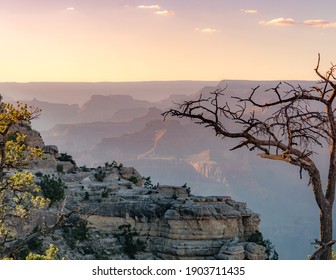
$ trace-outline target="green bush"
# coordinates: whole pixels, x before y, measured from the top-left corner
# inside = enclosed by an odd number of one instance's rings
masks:
[[[144,187],[148,188],[152,188],[153,186],[150,175],[149,177],[143,177],[144,181],[145,179],[144,186]]]
[[[85,194],[83,200],[88,201],[90,197],[89,192],[85,192]]]
[[[57,164],[56,169],[58,173],[63,173],[64,169],[64,168],[63,164]]]
[[[118,165],[116,161],[112,161],[112,163],[106,162],[105,163],[105,168],[118,168]]]
[[[267,259],[270,260],[278,260],[278,254],[275,249],[275,247],[269,239],[267,239],[265,240],[262,235],[262,233],[257,230],[256,232],[251,235],[247,241],[250,242],[252,242],[262,246],[266,248],[266,253],[268,257]]]
[[[6,138],[6,141],[12,141],[17,142],[18,137],[23,134],[18,130],[17,131],[9,132]],[[20,141],[20,145],[24,145],[23,144],[27,146],[28,144],[26,140],[22,141]]]
[[[87,222],[86,220],[80,220],[80,221],[76,227],[72,230],[73,232],[72,234],[75,239],[79,241],[83,241],[87,239],[87,235],[88,231]]]
[[[51,243],[49,249],[46,250],[44,255],[39,254],[35,254],[31,253],[26,257],[26,260],[57,260],[57,256],[58,248],[56,247],[52,244]]]
[[[40,171],[37,171],[35,174],[36,177],[41,178],[43,175],[44,174]]]
[[[95,179],[99,182],[103,182],[105,177],[106,177],[105,171],[104,173],[100,168],[94,175]]]
[[[145,243],[137,238],[136,241],[134,237],[139,235],[135,230],[131,230],[131,225],[127,224],[126,225],[122,225],[117,228],[120,230],[122,230],[122,232],[119,236],[119,237],[123,237],[123,247],[124,251],[128,256],[131,259],[135,259],[135,256],[138,251],[142,251],[146,248]]]
[[[9,141],[16,141],[17,137],[17,132],[19,131],[14,131],[16,132],[10,132],[7,136],[6,140]]]
[[[76,166],[76,162],[73,160],[72,156],[67,154],[68,153],[60,153],[59,157],[57,159],[60,161],[66,162],[70,162],[75,166]]]
[[[87,226],[87,221],[85,220],[81,220],[73,227],[67,227],[63,228],[63,236],[65,239],[67,244],[71,249],[75,249],[76,247],[77,242],[82,242],[88,239],[88,235],[87,235],[89,230]]]
[[[85,164],[84,166],[82,166],[80,167],[81,171],[85,172],[89,172],[90,170],[90,168],[87,168]]]
[[[137,177],[133,176],[132,175],[129,179],[129,181],[135,184],[139,183],[138,182],[138,181]]]
[[[64,192],[65,184],[60,178],[55,176],[56,175],[49,176],[51,175],[44,175],[38,184],[40,185],[42,192],[42,193],[44,197],[49,199],[50,201],[50,205],[51,205],[55,202],[59,201],[64,198]]]
[[[36,253],[40,254],[43,253],[43,249],[42,251],[43,245],[43,241],[41,237],[37,236],[30,239],[20,248],[14,252],[8,257],[10,257],[17,260],[23,260],[31,253]],[[40,231],[41,230],[39,226],[35,226],[31,234],[33,234]]]
[[[105,198],[109,197],[108,196],[108,192],[106,188],[102,193],[102,197]]]

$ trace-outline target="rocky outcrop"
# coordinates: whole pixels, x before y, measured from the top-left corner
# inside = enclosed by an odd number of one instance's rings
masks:
[[[52,155],[55,157],[58,157],[59,150],[58,152],[58,147],[54,145],[46,145],[42,147],[42,149],[44,152],[45,153]]]
[[[20,128],[20,130],[23,134],[27,135],[27,136],[26,140],[29,146],[34,147],[41,148],[44,146],[44,142],[40,134],[40,133],[35,130],[33,130],[28,127],[22,127],[24,128]]]
[[[63,206],[68,211],[78,211],[83,217],[87,217],[90,239],[82,244],[96,252],[105,259],[117,259],[130,257],[124,252],[123,238],[117,238],[122,233],[120,228],[128,225],[130,229],[145,246],[134,255],[138,259],[221,259],[225,260],[248,259],[266,259],[265,248],[254,243],[247,242],[248,238],[257,230],[260,222],[259,216],[246,207],[245,203],[234,201],[230,196],[220,196],[204,197],[191,195],[187,188],[172,186],[161,186],[157,189],[151,189],[138,186],[120,176],[122,172],[117,168],[107,170],[103,167],[102,171],[106,174],[103,182],[97,182],[94,175],[97,170],[92,170],[84,172],[79,171],[75,174],[63,174],[62,178],[66,184],[66,200]],[[68,252],[67,256],[73,258],[97,258],[91,254],[76,254]],[[70,251],[63,247],[64,252]],[[106,248],[107,242],[111,246]]]
[[[45,245],[52,243],[58,247],[63,257],[70,259],[126,259],[130,258],[145,259],[204,259],[215,260],[266,259],[265,248],[254,243],[248,242],[250,236],[257,231],[260,221],[259,215],[248,209],[246,203],[234,201],[230,196],[194,196],[189,186],[179,186],[161,185],[155,188],[144,187],[145,180],[133,167],[125,167],[114,162],[98,168],[79,168],[68,162],[57,161],[56,154],[57,147],[47,146],[51,149],[45,149],[44,159],[32,162],[30,168],[33,173],[56,174],[65,182],[65,199],[44,213],[37,213],[36,222],[42,227],[52,227],[56,222],[60,214],[78,213],[70,219],[67,227],[59,228],[51,235],[46,236],[44,240]],[[58,164],[70,164],[61,172],[55,172]],[[86,222],[76,229],[81,219]],[[42,141],[39,145],[46,147]]]

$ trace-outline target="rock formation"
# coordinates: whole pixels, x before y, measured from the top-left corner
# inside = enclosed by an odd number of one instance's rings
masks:
[[[75,211],[87,219],[88,232],[85,242],[76,241],[77,251],[71,250],[66,245],[66,237],[59,238],[65,234],[59,231],[53,239],[60,239],[59,243],[53,241],[68,259],[93,259],[97,258],[110,259],[120,258],[125,259],[130,257],[125,250],[125,236],[126,232],[122,233],[122,228],[129,225],[129,232],[134,232],[134,242],[141,242],[141,249],[135,249],[136,253],[135,257],[139,259],[221,259],[226,260],[249,259],[266,259],[265,248],[259,245],[246,241],[257,230],[260,221],[259,216],[246,207],[245,203],[234,201],[230,196],[213,196],[209,197],[193,196],[184,186],[160,186],[156,189],[137,186],[128,180],[135,172],[134,168],[117,167],[107,170],[106,168],[94,169],[69,173],[59,174],[66,184],[66,199],[60,203],[60,207],[69,211]],[[97,171],[105,174],[103,181],[97,181],[96,177]],[[50,223],[54,222],[51,218]]]
[[[228,196],[216,196],[204,197],[192,195],[192,189],[185,186],[176,186],[162,185],[157,188],[149,187],[144,187],[144,179],[133,167],[124,167],[115,163],[106,163],[104,167],[95,168],[75,167],[71,162],[59,162],[53,153],[47,153],[51,149],[46,149],[45,159],[34,161],[29,168],[33,174],[54,174],[62,179],[65,184],[65,198],[47,212],[38,214],[35,222],[45,226],[52,226],[60,213],[78,213],[69,219],[70,226],[65,228],[59,228],[50,235],[44,237],[44,244],[52,243],[59,248],[61,255],[67,259],[126,259],[130,258],[143,259],[219,259],[223,260],[258,259],[266,259],[265,248],[254,243],[248,242],[249,237],[258,230],[258,226],[260,222],[259,216],[246,207],[246,203],[237,202]],[[66,165],[64,172],[57,172],[56,167],[60,164]],[[38,139],[31,139],[36,144]],[[42,140],[39,145],[45,146]],[[37,184],[40,179],[36,177]],[[81,220],[82,224],[78,225]]]

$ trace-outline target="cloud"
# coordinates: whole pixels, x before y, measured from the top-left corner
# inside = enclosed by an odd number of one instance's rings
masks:
[[[154,13],[158,15],[171,16],[177,14],[173,11],[164,10],[162,11],[158,11]]]
[[[307,21],[302,22],[306,25],[319,27],[326,28],[336,29],[336,22],[330,22],[326,20],[305,20]]]
[[[76,9],[73,7],[67,7],[67,10],[70,11],[74,11]]]
[[[158,15],[171,16],[177,14],[173,11],[165,10],[160,10],[162,8],[158,5],[140,5],[136,7],[140,9],[158,10],[159,10],[161,11],[157,11],[154,13]]]
[[[160,6],[158,5],[139,5],[138,8],[143,9],[160,9]]]
[[[214,33],[219,32],[219,30],[212,28],[197,28],[194,30],[202,33]]]
[[[330,22],[325,20],[308,20],[304,21],[304,24],[308,25],[317,26],[323,26],[329,24],[330,24]]]
[[[267,21],[261,21],[258,23],[264,25],[283,26],[288,26],[298,24],[323,28],[330,29],[336,29],[336,22],[332,22],[325,20],[322,19],[306,20],[302,22],[296,22],[294,19],[290,18],[286,18],[280,17],[282,18],[278,18]]]
[[[257,14],[258,12],[258,10],[252,9],[241,9],[241,12],[248,14]]]
[[[291,18],[284,18],[280,17],[282,18],[278,18],[268,21],[260,21],[259,24],[265,25],[282,26],[287,26],[296,24],[295,20]]]

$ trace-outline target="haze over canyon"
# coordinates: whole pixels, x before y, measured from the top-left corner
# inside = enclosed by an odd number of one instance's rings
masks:
[[[229,151],[233,144],[232,140],[217,138],[213,132],[185,120],[171,119],[163,120],[162,112],[177,103],[197,97],[202,92],[209,92],[219,87],[223,88],[227,86],[226,95],[248,95],[254,87],[260,85],[262,90],[275,86],[277,82],[269,81],[239,81],[231,80],[219,82],[208,81],[148,82],[122,83],[0,83],[5,99],[9,101],[22,100],[28,104],[43,109],[39,119],[33,121],[33,128],[40,132],[46,144],[57,145],[60,151],[72,155],[78,166],[95,167],[114,160],[128,166],[134,166],[143,176],[150,176],[154,183],[180,185],[186,184],[192,188],[193,193],[203,195],[231,195],[235,200],[247,202],[250,208],[261,215],[261,227],[265,237],[270,239],[275,246],[281,259],[306,259],[312,248],[310,244],[318,235],[318,214],[310,188],[306,188],[308,176],[300,180],[299,170],[277,162],[271,162],[258,158],[255,153],[247,150]],[[305,81],[290,81],[306,87],[314,82]]]

